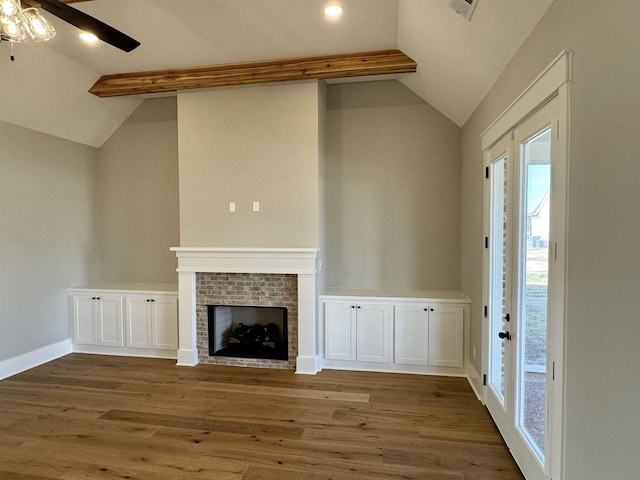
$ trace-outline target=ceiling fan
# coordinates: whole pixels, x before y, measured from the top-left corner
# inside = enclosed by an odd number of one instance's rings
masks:
[[[32,8],[23,10],[23,12],[39,8],[84,31],[92,33],[101,40],[125,52],[129,52],[139,46],[140,42],[99,20],[66,4],[67,3],[73,3],[84,0],[23,0],[23,3]],[[20,0],[0,0],[0,3],[16,3],[20,7]]]

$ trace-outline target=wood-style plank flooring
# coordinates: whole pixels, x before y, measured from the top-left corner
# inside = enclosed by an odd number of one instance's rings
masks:
[[[293,371],[200,365],[194,368],[175,366],[175,361],[72,354],[0,382],[0,480],[93,480],[102,479],[163,480],[198,479],[233,480],[414,480],[519,480],[523,479],[485,408],[476,399],[465,378],[457,378],[357,372],[324,371],[316,376],[295,375]]]

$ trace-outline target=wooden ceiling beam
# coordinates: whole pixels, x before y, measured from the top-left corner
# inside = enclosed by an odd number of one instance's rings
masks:
[[[107,97],[172,92],[189,89],[196,89],[226,86],[315,79],[328,79],[393,74],[414,73],[417,68],[416,62],[399,50],[381,51],[325,56],[218,65],[188,68],[118,74],[102,76],[88,91],[99,97]]]

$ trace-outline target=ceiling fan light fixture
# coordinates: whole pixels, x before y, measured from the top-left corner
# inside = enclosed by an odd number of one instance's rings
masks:
[[[3,16],[8,17],[14,17],[18,15],[20,11],[20,5],[19,0],[0,0],[0,10]]]
[[[54,28],[39,12],[37,8],[27,8],[23,10],[21,0],[0,0],[0,41],[8,41],[12,43],[23,41],[27,39],[27,35],[37,42],[45,42],[52,39],[56,33]],[[129,52],[138,47],[141,43],[103,22],[85,13],[66,4],[64,0],[24,0],[29,5],[38,5],[41,9],[78,28],[96,32],[99,39],[124,51]],[[16,32],[16,26],[21,31]]]
[[[56,33],[54,28],[51,25],[39,12],[36,8],[26,8],[22,13],[23,22],[32,39],[37,42],[42,42],[50,40],[54,37]]]
[[[0,40],[14,42],[18,43],[26,41],[26,35],[18,18],[8,18],[4,17],[0,23]]]

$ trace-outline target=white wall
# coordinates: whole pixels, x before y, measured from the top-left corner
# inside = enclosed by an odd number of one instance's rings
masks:
[[[460,173],[460,128],[395,80],[370,82],[329,85],[327,115],[327,153],[325,183],[328,286],[352,288],[432,289],[459,289]]]
[[[71,335],[67,287],[86,284],[99,276],[94,234],[93,213],[94,204],[93,187],[97,153],[95,149],[2,122],[0,124],[0,361],[68,340]]]
[[[98,148],[143,101],[137,96],[100,99],[87,91],[101,75],[75,60],[64,55],[49,44],[38,42],[24,42],[15,46],[15,61],[10,61],[9,44],[4,44],[0,52],[0,84],[2,88],[0,99],[0,120],[34,130]],[[61,39],[57,38],[51,43],[56,44]]]
[[[231,247],[318,247],[318,82],[306,82],[223,88],[207,91],[178,93],[180,212],[180,246]],[[260,201],[260,213],[252,212],[252,201]],[[229,202],[236,202],[236,213],[229,213]]]
[[[170,248],[179,245],[178,147],[177,106],[176,97],[169,98],[147,99],[105,143],[99,150],[96,183],[97,201],[96,220],[99,236],[102,282],[177,283],[177,260]]]
[[[563,49],[573,49],[573,81],[571,86],[570,135],[568,288],[566,338],[566,480],[576,480],[637,478],[639,465],[638,456],[640,386],[634,371],[640,362],[637,344],[640,337],[637,298],[640,287],[640,258],[637,247],[640,236],[640,210],[638,206],[638,185],[640,181],[640,144],[637,133],[640,122],[640,96],[636,90],[640,80],[640,65],[636,60],[640,45],[638,30],[640,6],[634,1],[556,0],[532,34],[463,129],[461,280],[463,290],[473,298],[471,345],[480,348],[481,307],[482,165],[480,134],[543,69]]]

